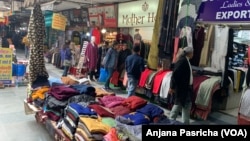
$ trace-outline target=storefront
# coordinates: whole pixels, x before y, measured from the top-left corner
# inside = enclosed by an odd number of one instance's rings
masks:
[[[117,37],[118,40],[123,40],[123,38],[127,38],[124,40],[128,40],[132,38],[132,42],[135,38],[138,38],[145,43],[147,50],[144,57],[147,59],[151,42],[152,38],[154,25],[157,11],[158,7],[158,0],[147,0],[143,1],[137,1],[133,2],[121,3],[118,6],[118,27],[121,29],[120,32],[121,37]]]
[[[103,42],[103,41],[107,41],[111,43],[115,41],[115,39],[117,32],[117,5],[112,4],[114,5],[109,5],[99,6],[88,8],[89,16],[89,21],[91,25],[90,25],[92,29],[91,32],[93,32],[93,30],[97,30],[101,33],[100,36],[95,38],[100,38],[100,41],[97,43],[99,44]]]
[[[212,39],[207,35],[204,43],[208,46],[203,46],[201,54],[200,66],[205,66],[213,68],[215,70],[220,70],[223,75],[223,79],[224,83],[222,85],[226,86],[227,90],[226,96],[223,101],[219,105],[221,106],[218,108],[225,110],[237,108],[236,109],[237,112],[239,104],[241,99],[241,95],[245,88],[246,74],[248,69],[249,63],[249,54],[248,52],[250,40],[249,33],[250,35],[249,17],[250,13],[249,12],[250,2],[247,0],[241,0],[237,1],[206,1],[202,3],[199,14],[197,20],[198,24],[195,26],[201,26],[206,28],[207,33],[206,35],[211,34]],[[238,114],[235,112],[235,116]]]

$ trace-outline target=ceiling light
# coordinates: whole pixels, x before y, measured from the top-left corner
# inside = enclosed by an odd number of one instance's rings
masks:
[[[102,34],[106,33],[106,29],[104,27],[101,31],[101,33],[104,33]]]

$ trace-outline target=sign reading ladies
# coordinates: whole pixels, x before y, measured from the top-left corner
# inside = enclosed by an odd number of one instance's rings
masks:
[[[200,7],[199,14],[197,20],[198,21],[234,21],[238,22],[243,21],[250,21],[250,0],[207,0],[203,2],[202,3]]]
[[[119,4],[118,7],[118,27],[153,27],[155,22],[156,12],[157,12],[158,4],[159,0],[141,0],[137,1],[124,3]]]

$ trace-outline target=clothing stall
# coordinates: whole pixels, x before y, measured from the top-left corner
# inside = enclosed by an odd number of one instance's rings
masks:
[[[220,34],[221,38],[217,37],[216,43],[213,37],[216,32],[227,32],[230,28],[222,28],[222,26],[208,25],[203,24],[199,25],[196,20],[199,13],[199,9],[202,4],[202,1],[182,0],[184,1],[170,1],[163,3],[166,5],[178,5],[180,9],[176,8],[178,14],[172,13],[165,10],[161,23],[169,23],[169,14],[174,19],[176,19],[176,22],[172,22],[168,27],[164,27],[168,24],[163,24],[159,37],[159,42],[158,46],[159,54],[158,53],[160,63],[162,59],[167,59],[173,65],[167,65],[170,67],[164,68],[159,67],[159,62],[156,69],[151,71],[148,67],[142,74],[139,82],[139,86],[141,94],[151,99],[155,102],[170,110],[173,105],[174,97],[168,95],[168,90],[170,85],[170,81],[172,73],[172,68],[178,58],[184,47],[189,46],[194,47],[194,54],[193,58],[190,62],[195,73],[193,75],[193,89],[194,95],[192,101],[193,104],[191,114],[193,117],[197,117],[206,120],[213,107],[213,100],[215,95],[221,95],[224,91],[223,89],[227,83],[224,78],[228,74],[224,71],[226,59],[226,51],[220,51],[224,49],[227,50],[227,39],[223,41],[223,37],[226,39],[228,34]],[[173,32],[166,32],[166,29],[172,28],[177,27]],[[219,55],[221,62],[217,61]],[[165,40],[174,37],[174,39]],[[216,48],[216,46],[220,46],[220,48]]]
[[[27,96],[24,101],[25,114],[34,114],[37,123],[44,125],[55,141],[64,140],[64,141],[101,140],[123,140],[140,141],[142,137],[142,125],[147,124],[176,125],[182,124],[178,121],[171,120],[164,114],[164,110],[158,106],[150,103],[146,100],[137,96],[133,96],[126,98],[118,95],[114,92],[110,92],[92,84],[88,79],[84,78],[80,79],[70,75],[59,78],[54,78],[49,76],[46,70],[43,55],[43,49],[42,45],[45,34],[44,33],[45,29],[43,23],[44,23],[40,5],[36,5],[33,10],[30,19],[30,21],[28,37],[31,42],[31,48],[29,72],[29,83],[27,89]]]

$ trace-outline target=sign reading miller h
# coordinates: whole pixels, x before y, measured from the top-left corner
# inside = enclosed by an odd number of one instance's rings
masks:
[[[202,3],[199,10],[199,14],[197,18],[197,21],[223,21],[227,22],[229,21],[233,22],[250,21],[250,0],[208,0],[204,2],[202,2]]]

